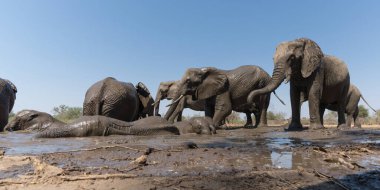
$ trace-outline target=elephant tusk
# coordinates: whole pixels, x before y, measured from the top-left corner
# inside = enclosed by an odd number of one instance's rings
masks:
[[[279,98],[275,91],[274,90],[274,94],[280,102],[284,105],[286,105],[283,100]]]
[[[160,100],[157,101],[151,104],[151,106],[155,106],[156,104],[160,102]]]
[[[169,107],[174,104],[181,100],[184,96],[185,95],[181,95],[181,96],[170,104],[165,107]]]

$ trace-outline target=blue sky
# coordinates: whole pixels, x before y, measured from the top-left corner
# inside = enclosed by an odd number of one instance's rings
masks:
[[[71,106],[82,106],[85,92],[95,82],[109,76],[136,84],[142,80],[155,96],[159,82],[180,79],[186,68],[212,66],[224,69],[232,69],[242,65],[259,65],[271,74],[273,67],[272,56],[278,43],[301,37],[308,37],[317,42],[325,53],[339,57],[347,63],[350,70],[351,82],[357,85],[365,97],[376,109],[380,109],[380,90],[378,85],[380,66],[380,1],[374,0],[353,1],[353,0],[288,1],[272,0],[253,1],[247,0],[197,0],[189,1],[167,0],[102,1],[96,0],[21,0],[1,0],[0,5],[0,77],[13,81],[19,89],[14,110],[33,109],[50,112],[54,106],[65,104]],[[290,117],[289,85],[282,84],[277,93],[287,102],[287,106],[283,106],[273,98],[269,109],[286,112]],[[308,114],[304,107],[303,116]]]

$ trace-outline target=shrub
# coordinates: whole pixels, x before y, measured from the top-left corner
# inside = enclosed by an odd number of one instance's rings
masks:
[[[57,119],[64,122],[69,122],[78,118],[82,115],[82,108],[80,107],[70,107],[65,105],[61,105],[57,107],[54,107],[52,111],[53,112],[53,116]]]

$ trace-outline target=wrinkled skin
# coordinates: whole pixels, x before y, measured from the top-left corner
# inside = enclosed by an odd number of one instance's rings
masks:
[[[131,122],[127,122],[104,116],[83,116],[72,122],[67,124],[59,121],[55,119],[50,115],[46,113],[33,110],[24,110],[16,114],[16,119],[7,125],[6,129],[9,131],[25,130],[38,132],[36,137],[43,138],[75,137],[97,136],[120,135],[137,135],[141,136],[152,135],[176,135],[190,133],[205,134],[209,135],[215,133],[215,129],[210,123],[210,118],[194,118],[188,121],[172,124],[160,117],[150,117]]]
[[[101,115],[118,119],[124,121],[133,121],[144,117],[153,115],[153,105],[152,107],[153,100],[147,88],[141,82],[136,85],[136,87],[129,83],[118,81],[113,78],[109,77],[97,82],[88,89],[86,93],[85,98],[83,105],[83,115],[88,116]]]
[[[346,127],[345,115],[346,101],[350,83],[350,76],[346,65],[343,61],[331,56],[325,56],[318,45],[313,40],[302,38],[297,40],[282,43],[277,46],[274,56],[274,61],[275,65],[270,83],[265,87],[261,89],[253,91],[248,97],[248,101],[252,102],[255,97],[274,91],[281,84],[283,80],[290,81],[290,92],[292,112],[292,118],[287,130],[299,130],[303,128],[300,119],[300,103],[309,100],[310,128],[323,128],[323,118],[322,111],[325,106],[331,104],[336,104],[338,113],[338,127]]]
[[[159,111],[160,101],[165,99],[169,100],[173,100],[177,95],[180,81],[169,81],[165,82],[161,82],[157,91],[157,94],[155,99],[154,108],[154,114],[155,116],[159,116]],[[173,123],[176,117],[178,122],[182,120],[182,115],[183,109],[188,108],[189,108],[196,111],[204,111],[205,100],[195,101],[193,101],[191,97],[192,96],[187,96],[185,97],[184,97],[176,108],[176,109],[166,113],[165,118],[169,121]]]
[[[355,85],[351,84],[348,92],[346,105],[345,112],[347,114],[347,118],[346,123],[347,127],[351,127],[352,120],[354,120],[354,127],[356,127],[360,128],[361,124],[359,120],[357,119],[359,111],[358,105],[361,97],[365,103],[375,112],[376,112],[367,102],[362,95],[360,91]],[[338,109],[338,105],[336,104],[330,104],[326,106],[326,108],[332,111],[337,111]],[[326,109],[322,108],[322,117],[325,110]]]
[[[193,100],[205,100],[205,116],[213,118],[213,125],[219,127],[222,123],[222,121],[233,111],[242,112],[247,114],[247,124],[252,123],[250,113],[254,113],[256,118],[256,123],[255,127],[260,126],[267,126],[267,119],[266,115],[270,100],[270,92],[256,97],[251,103],[247,102],[247,97],[253,90],[265,87],[270,80],[270,76],[262,68],[255,66],[242,66],[232,70],[222,70],[211,67],[203,68],[192,68],[188,69],[181,79],[180,86],[180,92],[181,96],[176,98],[171,105],[168,112],[175,110],[180,103],[181,98],[190,95]]]
[[[44,112],[41,112],[33,110],[22,110],[15,115],[14,119],[10,122],[8,124],[3,130],[10,131],[26,130],[31,131],[42,131],[48,128],[54,128],[59,127],[66,124],[56,119],[49,114]]]
[[[0,131],[3,131],[8,122],[9,114],[13,108],[16,97],[17,89],[15,85],[11,82],[9,80],[3,79],[0,78]]]

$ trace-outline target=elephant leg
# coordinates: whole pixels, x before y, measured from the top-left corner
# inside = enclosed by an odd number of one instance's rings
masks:
[[[221,126],[222,125],[222,121],[229,115],[231,114],[232,110],[232,104],[230,98],[229,91],[217,96],[215,100],[215,111],[213,119],[213,125],[217,127]]]
[[[269,106],[270,98],[270,94],[263,96],[260,98],[260,102],[259,106],[260,104],[259,111],[260,115],[259,118],[260,116],[258,127],[265,127],[269,126],[267,124],[267,110]]]
[[[178,112],[177,121],[178,122],[182,121],[182,115],[183,111],[179,111],[181,112]]]
[[[361,124],[358,118],[358,115],[359,111],[358,106],[356,106],[355,111],[353,114],[352,119],[353,117],[354,123],[354,127],[361,128]],[[347,121],[349,119],[348,117]]]
[[[215,114],[215,98],[211,98],[205,101],[205,106],[204,111],[205,109],[205,116],[208,117],[213,118]]]
[[[338,128],[344,128],[351,127],[347,125],[345,116],[346,104],[346,97],[347,97],[345,94],[344,98],[340,99],[338,103]],[[351,126],[351,122],[350,120],[350,124]]]
[[[325,109],[326,109],[324,105],[321,105],[320,108],[320,120],[322,125],[324,125],[324,117]]]
[[[290,87],[291,106],[292,108],[292,116],[291,121],[287,129],[286,130],[290,131],[295,130],[299,130],[303,128],[303,127],[300,121],[300,92],[294,84],[291,84]]]
[[[181,114],[183,109],[184,109],[185,102],[185,98],[182,98],[178,103],[178,104],[172,114],[168,119],[169,122],[174,123],[174,121],[177,117],[178,116],[179,118],[180,112]],[[181,116],[182,118],[182,115]]]
[[[324,128],[321,121],[321,117],[320,113],[321,109],[320,96],[321,98],[320,89],[321,87],[318,81],[314,81],[314,82],[309,91],[309,95],[308,97],[309,101],[309,105],[310,123],[310,128],[317,129],[319,129]]]
[[[0,103],[0,131],[1,133],[4,129],[4,128],[8,123],[9,111],[9,107],[6,103],[4,104],[3,105],[1,101]]]
[[[245,112],[247,121],[246,120],[246,124],[243,126],[247,128],[252,128],[253,127],[253,123],[252,119],[251,114],[250,112]]]

